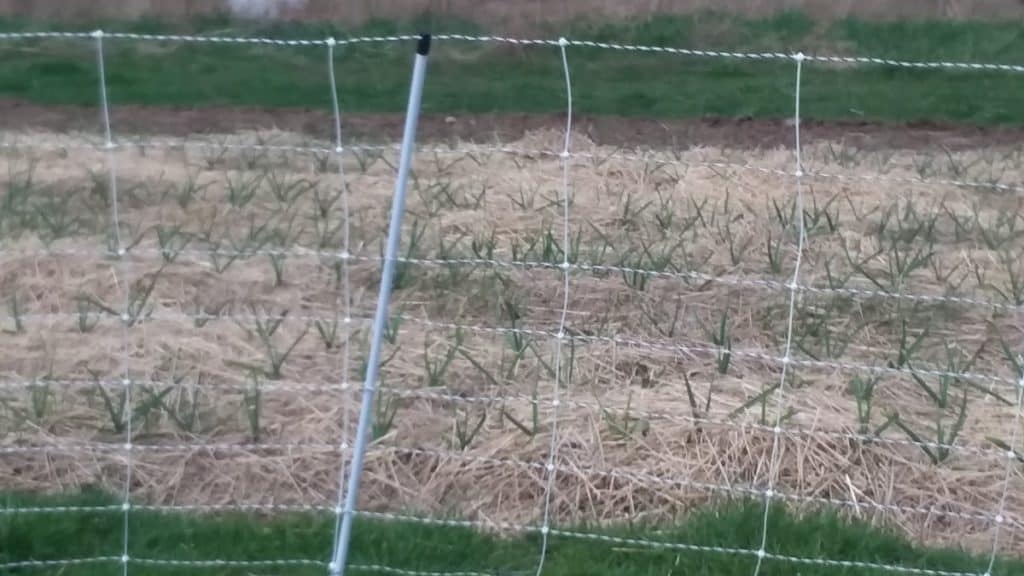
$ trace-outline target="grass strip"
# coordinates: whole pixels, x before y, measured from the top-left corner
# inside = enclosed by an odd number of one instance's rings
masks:
[[[544,573],[554,576],[583,575],[631,576],[676,574],[722,576],[750,573],[756,559],[751,555],[651,547],[632,540],[756,550],[760,544],[762,503],[754,501],[723,503],[696,511],[677,525],[571,526],[553,534]],[[130,516],[129,554],[132,558],[180,562],[306,560],[322,563],[329,556],[335,520],[332,514],[306,513],[259,514],[237,513],[196,514],[134,511]],[[506,574],[534,569],[539,545],[538,534],[500,535],[467,528],[362,519],[356,525],[351,563],[355,565],[380,565],[415,571],[478,571]],[[796,514],[776,504],[771,513],[767,550],[777,556],[859,562],[925,570],[984,573],[989,558],[956,551],[917,547],[894,533],[824,511]],[[0,564],[104,556],[120,558],[122,551],[123,518],[116,498],[96,491],[54,496],[7,494],[0,498],[6,508],[41,506],[108,507],[100,511],[79,511],[56,513],[6,513],[0,516]],[[132,574],[204,573],[230,575],[257,574],[323,574],[324,565],[287,566],[171,565],[141,561],[132,567]],[[892,573],[884,569],[846,565],[819,565],[769,558],[762,569],[764,576],[794,576],[812,573],[846,576]],[[16,567],[9,574],[57,574],[71,576],[108,572],[107,565]],[[1024,574],[1024,561],[1001,558],[992,574]]]
[[[766,19],[749,19],[712,13],[684,16],[666,16],[625,23],[580,23],[563,30],[540,30],[534,35],[721,50],[804,52],[930,60],[1024,64],[1024,28],[1009,22],[871,22],[847,19],[824,25],[794,11]],[[572,47],[568,53],[578,114],[656,117],[786,118],[792,115],[795,65],[787,61],[746,61]],[[328,108],[325,48],[141,43],[123,40],[107,41],[108,86],[112,104],[196,106],[213,105]],[[1024,123],[1024,110],[1018,103],[1024,88],[1024,73],[905,69],[876,66],[841,66],[810,62],[804,64],[803,116],[810,119],[918,122],[959,122],[988,125]],[[529,47],[449,41],[437,43],[423,105],[427,113],[563,113],[564,85],[557,47]],[[0,97],[50,104],[96,105],[97,87],[93,41],[18,40],[0,42]],[[340,48],[335,61],[345,113],[398,113],[403,110],[412,52],[412,45],[372,44]],[[77,25],[76,31],[99,27],[121,31],[317,38],[406,33],[428,28],[435,32],[485,33],[473,24],[425,16],[408,22],[374,22],[356,29],[307,24],[244,25],[222,18],[172,24],[149,21]],[[1,30],[61,29],[57,24],[0,21]]]

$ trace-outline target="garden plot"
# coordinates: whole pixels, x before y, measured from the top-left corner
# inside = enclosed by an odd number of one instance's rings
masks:
[[[1024,551],[1024,464],[1017,413],[1024,338],[1019,308],[1024,302],[1022,164],[1020,149],[957,150],[859,149],[823,139],[806,147],[799,186],[791,149],[707,148],[636,150],[598,146],[575,134],[569,168],[568,234],[559,132],[541,130],[500,146],[423,144],[416,157],[360,508],[377,511],[441,513],[494,522],[532,522],[542,510],[545,465],[553,431],[558,438],[552,517],[557,522],[676,518],[711,500],[765,496],[776,433],[779,469],[771,497],[799,507],[830,506],[904,530],[918,541],[989,550],[1000,509],[1006,547]],[[29,147],[4,149],[0,211],[0,326],[0,484],[6,489],[50,489],[92,485],[121,490],[130,465],[133,498],[155,505],[333,505],[356,421],[397,156],[392,146],[334,148],[287,133],[260,132],[180,141],[129,141],[110,153],[91,147],[82,135],[19,133]],[[569,290],[564,333],[560,335],[566,260]],[[110,168],[116,168],[117,198],[110,195]]]

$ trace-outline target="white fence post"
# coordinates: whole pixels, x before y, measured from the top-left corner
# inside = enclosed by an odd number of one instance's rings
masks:
[[[379,293],[373,328],[360,414],[344,505],[341,511],[341,522],[335,536],[334,552],[329,567],[330,575],[344,575],[347,560],[362,468],[373,418],[373,404],[377,383],[383,338],[386,325],[400,238],[407,186],[421,105],[422,94],[431,42],[430,34],[420,36],[417,47],[409,96],[398,173],[391,211],[391,216]]]

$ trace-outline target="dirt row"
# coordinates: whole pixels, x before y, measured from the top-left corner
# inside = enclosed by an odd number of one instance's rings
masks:
[[[710,147],[765,149],[794,146],[793,120],[738,118],[661,119],[596,116],[578,116],[573,119],[576,129],[598,145],[621,147],[681,148]],[[117,105],[111,111],[114,133],[155,134],[180,137],[253,131],[281,130],[331,140],[333,120],[329,111],[319,109],[207,106],[201,108],[160,106]],[[1024,127],[987,127],[934,123],[914,123],[826,122],[805,120],[801,126],[803,142],[828,141],[866,149],[882,148],[968,150],[998,146],[1015,146],[1024,141]],[[420,140],[436,141],[507,142],[520,140],[525,134],[542,129],[564,129],[564,116],[529,114],[461,114],[456,116],[428,115],[421,119]],[[41,130],[60,132],[87,132],[100,130],[98,111],[93,107],[41,105],[0,98],[0,131]],[[399,139],[404,118],[397,114],[345,115],[342,127],[347,140],[382,142]]]

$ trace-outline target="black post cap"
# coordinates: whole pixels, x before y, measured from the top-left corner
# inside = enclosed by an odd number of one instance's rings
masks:
[[[417,49],[417,54],[425,56],[429,54],[431,45],[431,34],[421,34],[418,42]]]

